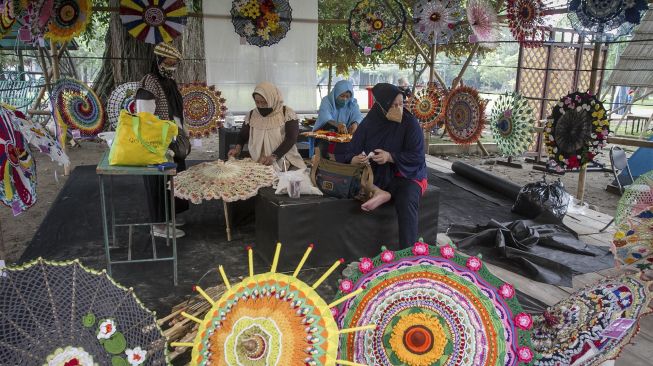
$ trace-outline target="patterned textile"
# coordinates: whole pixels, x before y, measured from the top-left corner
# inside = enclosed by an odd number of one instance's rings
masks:
[[[422,125],[425,130],[429,130],[436,125],[441,124],[444,117],[443,101],[447,92],[435,84],[430,84],[427,87],[416,92],[407,100],[407,108],[418,120]]]
[[[480,99],[478,93],[475,89],[464,86],[459,86],[449,92],[445,100],[444,111],[445,109],[445,123],[446,129],[451,139],[458,144],[471,144],[476,142],[480,137],[485,125],[485,110],[486,102]]]
[[[208,136],[212,133],[216,133],[221,126],[227,109],[226,104],[226,100],[222,95],[221,91],[216,90],[215,86],[208,86],[204,83],[195,83],[181,86],[180,91],[183,97],[183,101],[184,125],[190,137],[194,137],[199,138]]]
[[[47,154],[51,159],[61,165],[68,165],[70,162],[68,157],[57,140],[53,138],[45,128],[41,125],[32,121],[20,111],[14,109],[13,114],[13,120],[14,124],[21,132],[26,139],[28,143],[43,153]]]
[[[615,218],[616,230],[613,241],[613,250],[618,263],[625,264],[634,264],[642,270],[652,269],[653,265],[653,170],[637,178],[634,183],[628,186],[619,201]]]
[[[349,31],[350,37],[354,43],[368,55],[374,52],[380,52],[390,48],[396,44],[402,36],[405,28],[406,18],[406,13],[402,4],[397,0],[361,0],[355,6],[350,13],[349,20]]]
[[[150,73],[145,75],[141,81],[140,84],[143,88],[154,95],[156,104],[155,109],[154,115],[155,115],[162,119],[169,120],[170,118],[168,101],[163,89],[156,75]]]
[[[651,298],[649,287],[652,284],[632,275],[626,275],[618,278],[604,280],[577,292],[548,309],[540,316],[534,317],[533,334],[533,348],[542,355],[535,365],[548,366],[566,365],[573,366],[597,366],[608,360],[617,358],[620,352],[636,334],[639,328],[637,323],[642,316],[651,312],[649,305]],[[620,323],[625,325],[622,329],[618,329]]]
[[[515,295],[515,289],[490,273],[479,258],[463,256],[450,245],[437,247],[418,242],[411,248],[395,252],[385,249],[376,258],[363,258],[343,271],[339,294],[362,291],[358,296],[343,303],[338,309],[337,321],[342,328],[365,324],[376,324],[376,330],[363,333],[341,335],[340,357],[358,363],[370,365],[407,365],[412,366],[435,365],[505,365],[530,364],[536,357],[530,345],[532,318],[524,312]]]
[[[51,17],[53,13],[53,0],[33,0],[29,1],[21,0],[21,6],[17,7],[14,2],[14,9],[21,8],[21,17],[20,17],[22,26],[19,30],[18,35],[18,39],[26,44],[39,45],[48,31]]]
[[[78,261],[62,262],[51,262],[39,259],[18,267],[10,267],[0,270],[0,338],[3,344],[0,348],[0,359],[4,365],[64,366],[101,365],[127,366],[167,364],[167,351],[163,334],[156,321],[154,314],[145,308],[131,290],[118,285],[104,272],[93,271],[82,266]]]
[[[12,28],[16,21],[16,16],[14,12],[14,4],[13,0],[4,0],[0,5],[0,39],[10,32]]]
[[[231,11],[232,20],[236,33],[245,39],[250,44],[260,47],[271,46],[281,41],[286,35],[290,28],[292,20],[292,9],[288,0],[233,0]]]
[[[142,85],[138,82],[128,82],[120,85],[112,91],[107,102],[107,112],[108,120],[112,129],[115,130],[119,119],[120,111],[124,109],[130,113],[135,114],[136,110],[135,96],[137,89]]]
[[[544,10],[545,6],[542,0],[507,0],[507,14],[509,27],[514,38],[521,44],[526,47],[538,47],[542,46],[543,42],[547,41],[549,36],[549,26],[545,25],[544,16]]]
[[[437,44],[446,44],[456,31],[457,23],[462,20],[464,13],[461,2],[453,0],[423,0],[414,2],[413,15],[415,19],[414,26],[414,31],[417,38],[423,42],[430,45]]]
[[[53,13],[50,20],[48,33],[44,37],[61,42],[66,42],[71,40],[83,32],[91,21],[92,11],[92,5],[91,0],[54,0],[54,6]]]
[[[51,102],[57,121],[64,124],[73,129],[79,130],[82,137],[93,137],[103,130],[106,119],[105,111],[99,99],[92,89],[83,83],[74,79],[65,78],[61,78],[54,84],[51,94]]]
[[[186,23],[186,19],[188,11],[185,2],[181,0],[151,1],[144,0],[120,0],[120,18],[122,23],[126,28],[129,34],[141,41],[152,44],[157,44],[161,42],[165,42],[169,43],[183,32]]]
[[[491,115],[491,128],[494,139],[497,143],[499,150],[503,155],[510,156],[519,156],[526,152],[531,144],[533,139],[533,127],[535,123],[534,113],[528,102],[528,100],[519,94],[514,93],[510,94],[506,93],[498,98],[495,103]]]
[[[632,30],[634,26],[640,23],[641,18],[648,8],[648,2],[645,0],[570,0],[568,4],[568,17],[573,27],[580,33],[589,32],[594,32],[602,34],[608,38],[612,38],[627,34]]]

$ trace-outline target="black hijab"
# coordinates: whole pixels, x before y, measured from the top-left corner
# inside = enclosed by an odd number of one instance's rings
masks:
[[[159,64],[163,61],[162,57],[157,56],[155,61],[152,62],[151,73],[156,76],[162,88],[168,103],[168,108],[171,120],[175,117],[179,118],[183,126],[183,98],[174,79],[163,76],[159,70]]]

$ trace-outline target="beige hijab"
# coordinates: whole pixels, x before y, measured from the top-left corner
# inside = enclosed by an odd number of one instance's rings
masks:
[[[290,108],[286,106],[284,111],[284,103],[282,95],[276,86],[268,82],[262,82],[255,87],[254,94],[259,94],[267,101],[268,107],[272,108],[272,112],[268,115],[264,117],[259,113],[258,109],[254,109],[251,113],[247,115],[245,122],[249,124],[250,128],[250,135],[248,147],[252,159],[256,161],[262,156],[270,156],[281,144],[285,137],[285,122],[293,120],[298,120],[296,113]],[[291,166],[301,169],[306,169],[303,159],[299,153],[295,145],[282,157],[278,157],[277,164],[282,171]]]

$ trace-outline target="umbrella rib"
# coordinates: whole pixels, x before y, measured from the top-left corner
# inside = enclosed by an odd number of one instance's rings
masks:
[[[25,350],[21,349],[3,341],[0,341],[0,345],[3,345],[3,347],[6,347],[20,353],[33,359],[42,362],[42,360],[32,354],[29,350]]]
[[[62,330],[62,326],[60,321],[57,315],[55,303],[53,298],[52,293],[43,262],[39,262],[40,266],[43,277],[47,291],[49,300],[52,307],[52,314],[57,325],[57,331],[59,335],[59,339],[63,339]]]
[[[3,318],[7,319],[8,323],[12,325],[16,330],[24,336],[32,341],[32,345],[36,345],[40,346],[42,350],[47,350],[41,346],[40,342],[31,335],[21,327],[19,326],[2,311],[0,311],[0,316],[1,314]]]
[[[20,291],[18,289],[13,281],[13,279],[9,276],[11,284],[14,290],[14,291],[20,299],[25,309],[26,309],[33,321],[41,332],[44,337],[47,333],[44,330],[41,325],[37,320],[27,302]]]

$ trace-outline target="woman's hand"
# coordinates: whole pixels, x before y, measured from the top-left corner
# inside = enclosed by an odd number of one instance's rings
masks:
[[[259,159],[259,163],[267,166],[271,165],[277,160],[276,156],[272,155],[268,156],[263,156]]]
[[[340,134],[346,134],[347,132],[347,128],[346,124],[342,123],[339,123],[337,127],[337,132]]]
[[[353,165],[357,165],[364,164],[368,163],[368,157],[363,153],[360,154],[353,157],[350,163]]]
[[[353,135],[358,127],[358,123],[355,122],[351,124],[348,129],[349,134]]]
[[[374,154],[371,158],[374,162],[380,165],[382,165],[388,163],[393,163],[392,155],[388,152],[381,149],[374,149]]]
[[[234,148],[230,149],[228,153],[228,157],[238,157],[240,154],[242,150],[242,146],[240,145],[236,145]]]

